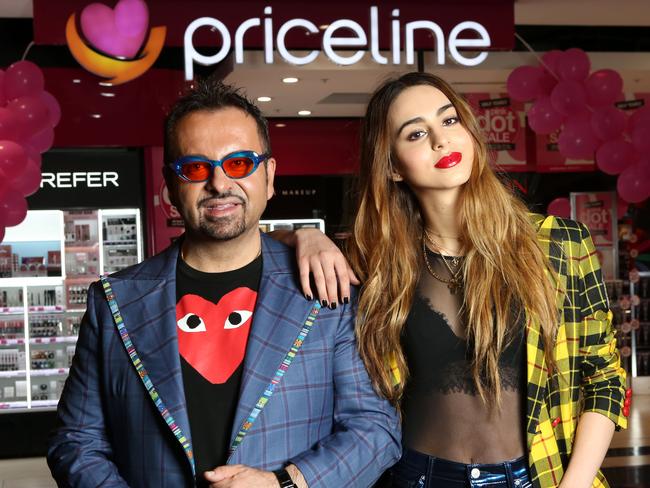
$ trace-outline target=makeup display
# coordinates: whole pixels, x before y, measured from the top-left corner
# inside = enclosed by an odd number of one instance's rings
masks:
[[[139,210],[96,210],[82,209],[62,211],[30,211],[22,224],[8,229],[4,242],[0,246],[0,413],[7,412],[52,409],[56,407],[73,358],[82,318],[86,308],[88,286],[102,274],[115,272],[142,260],[142,247]]]

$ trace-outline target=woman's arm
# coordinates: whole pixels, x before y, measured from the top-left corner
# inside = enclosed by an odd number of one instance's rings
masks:
[[[603,461],[611,441],[615,427],[614,423],[608,418],[595,412],[584,412],[580,418],[577,428],[570,460],[568,467],[558,488],[590,488]]]
[[[323,233],[317,229],[302,228],[294,231],[280,230],[269,232],[269,236],[291,247],[296,248],[296,256],[299,269],[301,286],[306,298],[310,300],[314,297],[310,281],[310,274],[312,275],[318,299],[326,306],[335,307],[337,303],[347,303],[350,296],[350,285],[359,285],[360,283],[340,249]]]

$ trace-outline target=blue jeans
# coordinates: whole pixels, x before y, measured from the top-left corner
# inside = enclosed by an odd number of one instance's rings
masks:
[[[533,486],[530,480],[526,458],[522,457],[515,460],[494,464],[464,464],[433,457],[405,447],[402,458],[391,470],[391,483],[393,488],[491,488],[529,488]]]

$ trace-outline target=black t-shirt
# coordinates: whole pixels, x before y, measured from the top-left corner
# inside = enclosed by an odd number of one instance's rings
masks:
[[[232,427],[238,399],[243,367],[243,362],[262,270],[262,256],[240,269],[221,273],[205,273],[192,268],[179,257],[177,264],[176,313],[178,341],[185,395],[196,467],[198,486],[207,486],[203,478],[203,472],[224,464],[227,458]]]

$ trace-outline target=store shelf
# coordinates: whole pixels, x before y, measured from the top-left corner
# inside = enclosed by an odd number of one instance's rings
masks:
[[[94,251],[98,249],[99,245],[100,244],[96,243],[93,245],[84,246],[78,245],[68,245],[66,242],[65,247],[65,251],[68,252],[81,252]]]
[[[0,378],[11,378],[22,377],[26,377],[26,370],[15,370],[13,371],[0,371]]]
[[[27,401],[16,401],[12,402],[0,402],[0,410],[26,409],[27,407]]]
[[[132,246],[130,247],[137,245],[137,240],[122,240],[118,241],[104,241],[103,244],[105,246]]]
[[[0,316],[13,315],[23,315],[24,313],[24,308],[22,307],[4,307],[0,308]]]
[[[35,338],[31,338],[29,341],[30,344],[41,344],[64,343],[77,343],[77,336],[61,336],[59,337],[51,337]]]
[[[8,339],[0,338],[0,346],[9,345],[23,345],[26,343],[25,342],[24,338],[20,338]]]
[[[27,311],[31,314],[42,314],[61,313],[65,312],[65,307],[58,305],[54,306],[29,306]]]
[[[46,407],[55,408],[58,404],[58,399],[56,400],[32,400],[31,405],[35,408],[48,408]]]
[[[52,369],[34,369],[30,370],[30,376],[51,376],[68,375],[69,372],[69,368],[56,368]]]

